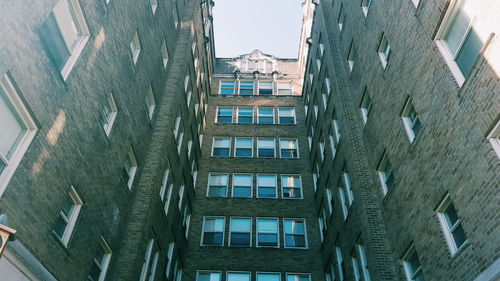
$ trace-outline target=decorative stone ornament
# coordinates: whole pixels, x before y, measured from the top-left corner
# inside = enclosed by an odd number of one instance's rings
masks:
[[[8,241],[13,240],[14,235],[17,231],[7,226],[7,215],[3,214],[1,215],[0,216],[0,257],[1,257],[4,250],[8,242]]]

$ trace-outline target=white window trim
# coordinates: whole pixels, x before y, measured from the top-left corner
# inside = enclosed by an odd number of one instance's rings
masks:
[[[136,174],[137,174],[138,164],[136,159],[135,154],[132,147],[130,145],[127,152],[127,158],[128,156],[130,161],[132,165],[132,166],[129,171],[129,179],[127,183],[127,188],[128,186],[129,190],[133,190],[132,189]]]
[[[274,89],[275,85],[274,81],[258,81],[257,84],[257,95],[260,95],[260,84],[263,83],[271,83],[271,95],[268,96],[276,95],[275,94],[275,93]],[[265,95],[263,96],[267,96],[269,95]]]
[[[411,99],[407,99],[409,100],[407,101],[402,112],[401,119],[402,117],[403,122],[408,138],[411,144],[413,142],[416,136],[411,125],[409,117],[408,119],[408,114],[411,108],[413,107],[415,111],[416,111]],[[417,118],[419,118],[418,115],[417,113]]]
[[[231,192],[232,197],[235,198],[252,198],[253,196],[253,187],[254,177],[252,173],[236,173],[232,174]],[[236,175],[250,175],[251,177],[250,194],[250,196],[248,197],[234,197],[234,185],[235,181],[234,179]]]
[[[160,190],[159,194],[162,201],[164,200],[166,189],[167,191],[167,185],[169,185],[170,171],[170,169],[168,168],[166,168],[163,175],[162,180],[161,187],[160,185]]]
[[[372,4],[373,0],[362,0],[362,4],[361,5],[364,16],[365,17],[367,17],[369,10]]]
[[[168,259],[166,268],[165,273],[165,274],[169,279],[174,256],[175,242],[170,242],[168,248],[167,255],[167,259]]]
[[[294,138],[279,138],[278,144],[279,148],[279,157],[285,159],[298,159],[300,158],[299,143],[298,139]],[[281,155],[281,148],[280,141],[283,140],[294,140],[296,144],[297,148],[297,157],[283,158]]]
[[[215,198],[220,198],[218,197],[213,197],[209,196],[210,186],[210,179],[212,175],[226,175],[227,177],[226,193],[225,194],[223,197],[228,197],[228,190],[230,175],[229,173],[224,173],[210,172],[208,178],[207,184],[207,188],[206,197]]]
[[[350,45],[347,58],[347,62],[349,70],[349,73],[352,73],[353,71],[354,66],[355,62],[355,49],[353,39],[350,44]]]
[[[391,53],[392,53],[392,49],[386,36],[383,34],[382,36],[378,47],[377,50],[383,69],[386,69],[389,61],[388,58],[389,58]],[[386,55],[385,52],[387,49],[388,48],[389,50],[389,56]]]
[[[226,218],[223,216],[204,216],[203,219],[202,230],[200,242],[200,246],[207,247],[221,247],[225,245],[225,241],[226,223]],[[223,219],[222,241],[222,244],[220,245],[207,245],[203,244],[204,237],[205,233],[205,223],[207,219]]]
[[[244,81],[239,80],[238,81],[237,86],[238,84],[237,90],[237,94],[240,95],[242,94],[240,92],[241,88],[241,83],[252,83],[252,94],[245,94],[242,96],[250,96],[255,95],[255,81],[251,80],[242,80]],[[246,88],[245,88],[245,89],[249,90]],[[236,83],[235,84],[236,86]]]
[[[287,125],[289,125],[296,124],[296,112],[295,107],[278,107],[277,110],[278,115],[278,119],[277,120],[278,124],[282,124],[280,121],[280,110],[285,109],[291,109],[293,114],[293,122],[292,124],[286,123],[283,124]]]
[[[249,279],[247,280],[250,281],[252,280],[252,275],[250,271],[227,271],[226,274],[226,281],[229,281],[229,275],[230,273],[234,273],[241,274],[241,273],[248,274]]]
[[[255,223],[256,225],[256,236],[255,234],[256,243],[255,241],[256,248],[280,248],[280,234],[279,236],[280,230],[280,222],[279,218],[275,217],[256,217]],[[259,243],[258,238],[259,240],[258,234],[260,233],[258,227],[258,221],[259,219],[266,220],[274,220],[276,221],[277,229],[276,235],[277,239],[277,245],[275,246],[260,246]]]
[[[161,49],[162,61],[164,69],[166,69],[168,64],[169,59],[169,55],[168,48],[166,43],[166,39],[164,39],[162,45]]]
[[[232,82],[233,84],[233,94],[223,94],[226,95],[236,95],[237,93],[236,88],[237,90],[237,84],[235,80],[220,80],[219,83],[219,89],[218,93],[219,95],[223,95],[222,92],[222,83],[225,82]]]
[[[368,262],[366,252],[364,245],[357,243],[355,245],[357,254],[359,259],[360,265],[360,266],[362,270],[361,274],[364,276],[364,281],[371,281],[371,277],[369,273],[368,266]]]
[[[257,148],[256,153],[256,157],[261,158],[277,158],[276,147],[276,138],[270,138],[272,137],[267,138],[263,137],[265,138],[257,138],[256,147]],[[263,140],[261,139],[268,140],[273,139],[274,141],[274,155],[273,157],[269,157],[259,156],[259,140]]]
[[[239,124],[253,124],[254,122],[254,108],[250,107],[237,107],[236,114],[236,123]],[[240,123],[239,117],[240,119],[239,112],[240,114],[240,109],[251,109],[252,111],[252,117],[251,115],[252,120],[251,123]]]
[[[277,81],[276,84],[276,88],[277,90],[276,95],[281,96],[293,96],[294,94],[294,86],[292,81]],[[291,93],[286,95],[282,94],[280,94],[280,84],[286,84],[284,83],[288,84],[288,83],[290,84],[290,88],[283,88],[283,89],[292,91],[291,92]]]
[[[245,217],[235,216],[231,216],[229,219],[229,231],[228,246],[235,247],[252,247],[253,233],[252,232],[253,226],[253,221],[252,217]],[[232,245],[231,240],[231,230],[232,220],[235,219],[249,219],[250,221],[250,230],[249,232],[250,236],[249,245],[247,246],[236,245]]]
[[[6,159],[0,159],[0,161],[4,161],[5,165],[4,169],[0,174],[0,198],[7,187],[9,182],[32,141],[34,138],[38,129],[29,111],[20,97],[10,78],[5,74],[0,79],[0,86],[5,94],[6,102],[10,104],[14,110],[14,114],[19,116],[27,131],[19,143],[16,149],[12,154],[12,156],[8,162]],[[4,158],[1,154],[0,157]]]
[[[301,175],[299,174],[282,174],[280,175],[281,185],[281,198],[287,200],[296,200],[303,199],[303,191]],[[298,176],[299,180],[299,187],[288,187],[284,186],[283,181],[283,176],[291,176],[293,177]],[[296,198],[286,197],[284,197],[284,188],[298,188],[300,191],[300,197]]]
[[[301,275],[306,276],[310,279],[308,280],[311,281],[311,274],[309,273],[301,273],[291,272],[287,272],[286,275],[286,279],[284,280],[288,280],[288,276],[291,275]]]
[[[408,262],[408,259],[416,252],[418,257],[418,253],[416,251],[415,245],[413,242],[412,244],[408,250],[406,251],[401,260],[404,268],[405,274],[407,281],[414,281],[414,277],[423,270],[419,258],[420,267],[415,273],[413,272],[412,271]]]
[[[105,266],[101,267],[101,272],[98,281],[104,281],[106,277],[108,268],[109,268],[109,265],[112,254],[112,252],[108,244],[102,235],[100,238],[100,244],[99,246],[103,248],[105,253],[103,257],[103,261],[104,265]],[[94,257],[94,262],[96,262],[95,259]]]
[[[444,213],[445,209],[452,203],[452,201],[448,193],[436,209],[436,213],[440,222],[443,234],[445,237],[451,256],[454,256],[462,249],[470,243],[467,237],[463,244],[459,246],[456,243],[452,235],[453,229],[450,229],[446,220]],[[463,229],[462,218],[458,216],[458,221],[456,224],[457,226],[462,225]],[[458,212],[455,208],[457,215],[458,215]]]
[[[500,118],[495,125],[491,130],[487,136],[487,138],[491,144],[498,157],[500,157]]]
[[[254,155],[254,138],[252,137],[235,137],[234,144],[234,149],[233,156],[237,158],[252,158]],[[236,155],[236,151],[238,147],[237,146],[237,140],[240,139],[250,139],[251,141],[251,155],[249,156],[238,156]]]
[[[390,163],[390,161],[388,157],[387,152],[384,152],[379,163],[377,167],[377,173],[379,176],[379,180],[380,180],[383,193],[384,197],[389,191],[389,190],[385,182],[387,178],[387,175],[385,170],[381,170],[383,169],[387,161],[388,162]],[[394,169],[391,162],[391,169],[393,174],[394,174]]]
[[[149,120],[151,121],[153,118],[156,106],[156,100],[154,94],[154,93],[151,82],[147,91],[146,101],[147,113]],[[152,102],[149,106],[147,101]]]
[[[150,0],[149,3],[150,1],[150,5],[152,10],[152,14],[155,15],[155,13],[158,7],[158,0]]]
[[[149,240],[146,247],[144,262],[142,266],[139,281],[145,281],[148,273],[149,273],[149,267],[151,259],[152,251],[153,253],[153,248],[155,243],[154,239],[149,239]]]
[[[230,137],[213,137],[212,146],[212,150],[211,157],[221,157],[219,158],[229,157],[231,156],[232,138]],[[215,146],[215,139],[229,139],[229,152],[228,156],[215,156],[214,154]]]
[[[256,182],[256,198],[273,199],[277,199],[278,197],[278,182],[277,184],[278,178],[278,174],[261,173],[257,173],[255,178]],[[258,177],[261,176],[275,176],[275,197],[260,197],[259,194],[259,187]]]
[[[216,114],[215,118],[216,118],[215,122],[219,124],[230,124],[234,123],[234,107],[230,106],[217,106],[216,109]],[[232,110],[231,118],[231,122],[227,123],[219,123],[219,109],[221,108],[231,108]],[[220,117],[225,117],[229,115],[223,115]]]
[[[136,65],[140,54],[142,49],[142,47],[139,36],[138,35],[138,31],[136,30],[132,38],[132,40],[129,44],[129,48],[132,60],[134,66]],[[133,51],[130,47],[130,46],[133,41],[135,49]]]
[[[61,241],[66,248],[73,233],[74,228],[78,219],[79,214],[83,205],[83,201],[77,192],[75,188],[71,184],[70,188],[69,192],[68,192],[74,206],[74,208],[70,218],[66,218],[66,217],[62,211],[60,211],[60,216],[63,216],[63,218],[67,219],[67,224],[62,236],[61,238],[57,235],[56,235]]]
[[[111,111],[110,116],[105,124],[103,124],[103,128],[107,137],[109,137],[110,134],[116,118],[118,111],[118,109],[115,102],[113,94],[110,92],[107,98],[108,104],[110,107]]]
[[[306,219],[304,218],[283,218],[283,234],[284,248],[291,249],[308,249],[308,243],[307,230]],[[286,245],[286,234],[285,221],[302,221],[304,226],[304,233],[305,243],[305,247],[290,247]]]
[[[256,270],[255,281],[258,281],[258,276],[259,274],[264,275],[278,275],[279,277],[278,281],[279,280],[283,280],[281,278],[281,272],[267,272],[261,271],[257,271]]]
[[[361,101],[360,108],[361,113],[364,123],[364,125],[368,122],[373,105],[373,102],[369,94],[367,89],[365,88]],[[368,102],[369,99],[369,104],[365,104]]]
[[[275,114],[276,116],[275,110],[276,112],[275,108],[265,107],[259,107],[256,109],[257,117],[257,124],[262,125],[267,125],[276,124],[276,119]],[[273,112],[272,115],[273,120],[272,123],[268,124],[261,124],[260,121],[261,116],[264,117],[269,117],[269,115],[261,115],[259,109],[272,109]]]
[[[344,273],[342,268],[343,258],[342,251],[340,247],[339,246],[335,246],[336,260],[337,266],[337,270],[339,274],[339,280],[344,280]]]
[[[219,280],[217,281],[221,281],[221,279],[223,274],[222,271],[218,271],[214,270],[216,271],[208,270],[197,270],[196,273],[196,281],[199,281],[199,274],[202,273],[218,273],[219,275]],[[211,278],[210,280],[212,280]]]

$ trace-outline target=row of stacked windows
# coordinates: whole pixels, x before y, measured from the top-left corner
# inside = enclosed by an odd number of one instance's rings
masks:
[[[279,144],[278,150],[280,158],[299,158],[298,139],[281,138],[280,137],[278,143],[275,138],[261,137],[255,138],[256,155],[254,155],[254,137],[234,137],[234,157],[248,157],[271,158],[276,158],[276,154],[277,144]],[[212,153],[212,157],[230,157],[231,153],[232,141],[232,137],[214,137],[213,140]]]
[[[241,107],[219,106],[217,109],[216,123],[225,123],[248,124],[296,124],[296,115],[294,107],[281,107],[277,108],[269,107]]]
[[[234,81],[221,80],[219,87],[219,95],[261,95],[265,96],[276,95],[293,95],[293,85],[291,81],[254,81],[232,80]]]

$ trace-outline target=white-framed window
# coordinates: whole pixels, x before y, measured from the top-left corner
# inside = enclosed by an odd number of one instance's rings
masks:
[[[212,156],[215,157],[228,157],[230,156],[231,144],[231,138],[227,137],[214,137],[213,140]]]
[[[105,239],[101,236],[98,247],[97,252],[94,258],[91,270],[87,278],[92,281],[103,281],[105,280],[110,261],[111,260],[112,252],[108,244]]]
[[[161,51],[162,60],[163,66],[166,70],[166,68],[168,64],[169,56],[168,48],[166,42],[166,40],[164,39],[162,44]]]
[[[280,137],[279,141],[280,151],[280,157],[283,158],[299,158],[298,140],[296,139],[281,139]]]
[[[207,192],[207,197],[225,197],[227,196],[227,192],[229,179],[229,174],[219,173],[210,173],[209,176]]]
[[[281,175],[282,194],[282,198],[285,199],[302,199],[302,193],[301,176],[299,175]]]
[[[152,10],[152,14],[154,15],[157,9],[158,5],[158,0],[150,0],[150,5]]]
[[[131,146],[129,146],[125,160],[122,172],[122,178],[130,190],[131,190],[133,185],[135,176],[137,171],[138,165],[135,155]]]
[[[338,18],[337,22],[339,30],[342,31],[346,22],[346,13],[344,8],[343,3],[341,3],[339,11]]]
[[[70,185],[70,189],[68,195],[65,199],[57,221],[55,226],[54,231],[57,236],[65,246],[67,246],[72,234],[82,206],[83,202],[74,187]]]
[[[340,199],[342,206],[343,216],[344,214],[344,219],[347,219],[348,214],[350,206],[351,206],[354,199],[354,196],[352,190],[351,181],[348,173],[344,170],[341,177],[339,185],[339,193]]]
[[[306,224],[305,219],[283,219],[284,229],[284,234],[285,248],[307,248],[307,243]]]
[[[220,81],[220,89],[219,94],[224,95],[234,95],[235,93],[235,81]]]
[[[237,137],[236,139],[235,137],[235,142],[234,157],[253,157],[253,138],[243,138]]]
[[[296,123],[296,119],[295,108],[278,108],[278,118],[279,124],[294,124]]]
[[[251,273],[249,272],[231,271],[228,271],[227,273],[227,277],[226,281],[250,281],[251,279]]]
[[[257,234],[256,241],[256,247],[270,247],[279,248],[279,239],[278,235],[279,231],[279,222],[278,218],[256,218],[256,230]]]
[[[173,8],[172,11],[172,18],[174,23],[174,27],[177,29],[178,28],[179,20],[178,12],[177,3],[176,1],[172,1]]]
[[[238,107],[237,110],[237,123],[240,124],[252,124],[253,122],[253,108]]]
[[[368,268],[368,265],[366,252],[364,246],[360,243],[356,243],[352,255],[352,261],[353,269],[356,281],[371,281],[371,279]]]
[[[257,174],[257,198],[277,198],[277,175],[273,174]]]
[[[333,195],[334,193],[332,188],[326,188],[327,200],[327,204],[330,216],[333,212],[334,204],[334,197]]]
[[[131,53],[132,59],[134,66],[137,62],[141,51],[141,45],[137,30],[136,30],[129,45],[129,46]]]
[[[152,84],[150,83],[145,100],[145,105],[146,107],[149,120],[152,120],[156,106],[156,102],[153,91]]]
[[[318,71],[318,73],[319,73],[321,69],[322,59],[322,55],[318,50],[316,53],[316,63]]]
[[[339,280],[342,281],[344,280],[344,262],[341,249],[339,246],[335,246],[336,261],[337,265],[337,269],[339,277]]]
[[[325,146],[324,141],[320,136],[320,141],[318,142],[319,146],[321,161],[323,161],[325,157]]]
[[[251,236],[252,230],[252,219],[247,217],[230,217],[229,236],[229,246],[250,247],[252,238]]]
[[[304,273],[286,273],[286,281],[311,281],[311,277],[310,274]]]
[[[410,98],[408,100],[405,105],[402,113],[402,117],[403,123],[405,128],[410,142],[414,142],[413,141],[419,132],[422,126],[420,120],[414,107]]]
[[[274,108],[259,107],[257,110],[258,114],[258,118],[257,123],[260,124],[274,124]]]
[[[329,265],[329,266],[325,271],[326,281],[335,281],[336,279],[335,273],[333,265]]]
[[[425,281],[421,266],[421,264],[417,253],[414,245],[413,243],[403,256],[402,261],[406,277],[408,281]]]
[[[273,95],[273,82],[271,81],[259,81],[258,84],[258,94],[261,95]]]
[[[165,275],[168,279],[170,277],[174,256],[175,242],[170,242],[168,248],[167,252],[166,263]]]
[[[491,144],[493,148],[496,152],[499,158],[500,156],[500,119],[498,120],[497,120],[495,125],[494,125],[490,131],[487,136],[487,138]]]
[[[5,190],[10,180],[38,129],[31,115],[21,99],[18,92],[10,78],[5,74],[0,79],[0,169],[0,198]]]
[[[281,281],[281,273],[277,272],[256,272],[256,281]]]
[[[155,277],[158,260],[159,254],[159,250],[158,246],[155,242],[155,239],[150,239],[147,244],[142,267],[139,281],[154,281]]]
[[[171,179],[170,170],[166,169],[163,176],[162,181],[162,183],[160,189],[160,197],[161,199],[164,203],[164,211],[165,215],[168,215],[169,205],[170,205],[173,189],[173,179]]]
[[[385,151],[377,168],[377,170],[381,184],[383,193],[385,195],[394,187],[395,183],[395,178],[394,173],[391,162],[390,161],[386,152]]]
[[[203,229],[201,243],[202,246],[223,246],[224,244],[225,221],[225,217],[204,217],[203,224]]]
[[[89,39],[90,35],[87,25],[78,0],[59,0],[48,17],[41,26],[41,32],[50,54],[56,66],[60,72],[64,80],[66,80],[82,51]]]
[[[176,281],[182,281],[182,277],[183,271],[181,262],[178,258],[178,260],[176,260],[174,267],[174,272],[173,279],[171,280]]]
[[[257,141],[257,157],[261,157],[274,158],[276,154],[275,152],[276,148],[276,140],[273,138],[258,138]]]
[[[182,224],[184,231],[185,238],[187,239],[189,231],[190,222],[191,218],[191,211],[189,202],[187,202],[184,207],[182,213],[182,217],[183,219]]]
[[[388,62],[389,62],[392,50],[387,38],[385,34],[383,34],[380,41],[377,51],[378,52],[381,63],[384,69],[387,67]]]
[[[178,198],[178,207],[177,205],[179,212],[181,212],[183,204],[184,199],[184,195],[185,187],[186,186],[182,185],[179,187]]]
[[[314,105],[314,109],[315,119],[317,120],[319,112],[319,108],[318,105]]]
[[[356,51],[355,49],[353,39],[350,44],[348,53],[347,60],[349,71],[350,72],[352,72],[354,67],[356,56]]]
[[[464,246],[468,243],[467,237],[465,232],[462,226],[462,222],[460,217],[457,212],[450,198],[449,194],[447,194],[438,207],[436,211],[445,237],[452,256],[457,252]]]
[[[479,5],[477,1],[463,0],[451,0],[436,37],[436,43],[457,82],[461,86],[464,82],[466,77],[468,77],[480,53],[489,34],[484,34],[486,30],[481,27],[481,19],[477,14]]]
[[[234,108],[232,107],[218,107],[217,110],[217,118],[216,122],[219,123],[232,123],[233,119],[233,112]]]
[[[336,116],[336,114],[334,111],[332,118],[330,131],[331,129],[332,133],[331,135],[330,133],[329,139],[332,151],[332,158],[334,158],[336,154],[337,148],[341,137],[340,130],[340,124]]]
[[[361,5],[364,16],[367,17],[368,12],[371,5],[373,1],[374,0],[362,0],[362,1]]]
[[[293,87],[292,82],[277,82],[277,95],[292,95],[293,93]]]
[[[364,122],[364,124],[366,124],[370,115],[370,114],[372,107],[372,102],[369,94],[367,88],[365,88],[361,102],[360,107],[361,114]]]
[[[252,81],[239,81],[239,95],[253,95],[254,87],[254,82]]]
[[[196,281],[221,281],[221,278],[222,272],[218,271],[197,271],[197,274]]]
[[[112,93],[110,92],[108,95],[107,99],[107,103],[104,103],[101,114],[102,120],[102,125],[105,132],[106,136],[109,136],[115,120],[117,115],[118,110]]]
[[[251,174],[233,174],[232,189],[232,197],[241,198],[248,198],[252,197],[253,191],[253,175]]]

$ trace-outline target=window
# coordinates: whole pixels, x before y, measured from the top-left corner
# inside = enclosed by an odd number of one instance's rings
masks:
[[[274,108],[258,108],[258,124],[274,124]]]
[[[364,16],[366,17],[368,13],[370,7],[373,1],[374,0],[362,0],[362,4],[361,5]]]
[[[237,123],[240,124],[252,124],[253,122],[253,108],[244,108],[238,107],[237,110]]]
[[[304,219],[284,219],[284,230],[285,244],[285,248],[307,248],[307,245],[305,221]]]
[[[178,27],[179,19],[178,15],[177,2],[174,1],[172,4],[173,4],[172,14],[173,18],[172,16],[174,22],[174,26],[177,30]]]
[[[227,195],[228,178],[229,176],[228,174],[224,174],[210,173],[209,176],[209,184],[207,194],[208,197],[226,197]]]
[[[196,281],[221,281],[221,272],[213,271],[198,271]]]
[[[256,218],[257,224],[257,247],[279,247],[278,234],[278,218]]]
[[[84,17],[79,4],[78,0],[59,0],[48,17],[41,26],[41,34],[46,44],[48,51],[64,80],[66,80],[77,59],[80,55],[90,36]]]
[[[264,174],[260,174],[258,175],[257,176],[257,198],[277,198],[277,177],[276,175]]]
[[[154,112],[156,105],[156,103],[152,87],[152,85],[150,84],[147,95],[146,94],[145,105],[146,106],[149,119],[151,121],[154,114]]]
[[[341,3],[339,12],[338,17],[338,22],[337,20],[338,26],[340,31],[342,31],[344,26],[346,22],[346,13],[344,8],[343,3]]]
[[[369,94],[367,88],[365,88],[361,103],[360,108],[362,116],[365,125],[367,123],[372,107],[372,102]]]
[[[278,108],[279,125],[280,124],[295,124],[295,108]]]
[[[178,209],[180,212],[183,204],[183,203],[185,187],[184,185],[181,185],[179,189],[178,196]]]
[[[384,152],[384,153],[377,169],[381,183],[383,192],[385,196],[394,186],[395,184],[395,179],[393,171],[392,166],[389,160],[386,152]]]
[[[225,217],[204,217],[203,229],[202,246],[223,246],[224,242]]]
[[[258,157],[265,157],[274,158],[275,156],[275,147],[276,147],[274,138],[258,138],[257,141],[257,149]]]
[[[444,17],[437,35],[438,40],[436,42],[438,47],[459,85],[461,86],[470,73],[483,47],[487,34],[483,34],[483,28],[479,27],[481,20],[477,15],[477,1],[462,0],[451,1],[448,9]]]
[[[234,174],[233,177],[233,182],[232,195],[233,197],[242,198],[247,198],[252,197],[253,179],[253,178],[252,174]]]
[[[34,121],[20,98],[18,93],[8,75],[7,74],[0,78],[0,168],[0,196],[1,196],[14,172],[35,135],[37,129]]]
[[[349,48],[347,60],[348,65],[350,73],[351,71],[352,73],[354,65],[356,56],[356,51],[354,45],[353,40],[352,40]]]
[[[173,183],[169,183],[170,174],[170,170],[166,169],[163,176],[162,183],[160,190],[160,197],[164,203],[164,209],[165,215],[168,215],[168,212],[172,194],[173,188]]]
[[[122,172],[122,178],[127,185],[129,189],[132,189],[132,187],[137,170],[138,165],[133,151],[131,147],[129,147],[128,150],[125,160],[124,166]]]
[[[273,273],[261,272],[257,272],[256,275],[256,281],[281,281],[281,274],[279,273]]]
[[[358,243],[356,244],[355,245],[355,250],[353,250],[353,254],[352,259],[353,269],[355,277],[356,277],[355,280],[360,281],[369,281],[371,280],[368,269],[368,266],[366,253],[363,245]]]
[[[341,177],[339,185],[339,193],[342,206],[343,216],[344,214],[344,219],[347,219],[349,209],[352,204],[354,197],[352,190],[351,181],[348,173],[344,170]]]
[[[159,248],[156,244],[154,239],[150,239],[147,244],[140,276],[140,281],[153,281],[155,278],[156,269],[158,261],[159,252]]]
[[[425,281],[422,270],[418,255],[416,251],[415,246],[413,243],[408,250],[404,255],[402,259],[403,265],[407,279],[409,281]]]
[[[169,57],[168,49],[167,47],[166,40],[164,39],[162,44],[161,51],[163,66],[166,69],[168,63]]]
[[[291,273],[287,273],[286,280],[287,281],[310,281],[310,274],[305,274]]]
[[[321,68],[322,60],[322,56],[321,58],[322,54],[319,52],[317,52],[316,55],[316,64],[318,69],[318,73],[320,72]]]
[[[235,138],[235,147],[234,156],[237,157],[252,157],[253,155],[253,138]]]
[[[70,186],[69,192],[63,203],[62,209],[59,213],[59,217],[55,226],[54,231],[59,238],[65,246],[67,246],[72,233],[79,215],[83,202],[73,186]]]
[[[273,82],[260,82],[259,80],[258,85],[259,89],[258,94],[261,95],[272,95],[273,93]]]
[[[384,69],[386,68],[390,58],[391,52],[392,51],[391,48],[390,43],[389,45],[388,40],[385,35],[386,34],[383,34],[379,44],[378,50],[377,51],[379,55],[382,65]]]
[[[166,260],[167,258],[166,265],[165,275],[169,278],[173,261],[174,256],[175,242],[170,242],[169,244]]]
[[[299,158],[298,144],[297,139],[281,139],[279,140],[280,148],[280,157],[283,158]]]
[[[191,211],[189,202],[187,202],[182,212],[183,216],[182,217],[183,219],[182,224],[184,231],[185,238],[187,239],[188,235],[190,222],[191,218]]]
[[[293,89],[292,82],[277,82],[277,87],[278,93],[276,94],[281,95],[292,95],[293,93]]]
[[[129,45],[132,57],[133,62],[134,66],[136,64],[140,54],[141,50],[141,45],[137,31],[135,31],[132,40]]]
[[[408,137],[411,143],[414,139],[420,130],[422,126],[420,120],[417,115],[416,111],[410,99],[409,99],[404,107],[402,115],[403,123],[407,132]]]
[[[344,275],[343,277],[344,271],[344,263],[342,253],[340,247],[336,246],[335,248],[337,267],[339,269],[337,269],[339,276],[339,280],[344,280]]]
[[[230,229],[229,246],[251,246],[252,218],[239,218],[233,217],[235,218],[230,218]]]
[[[218,107],[217,110],[217,123],[232,123],[233,115],[233,107]]]
[[[487,137],[497,154],[500,158],[500,119],[499,119],[488,134]]]
[[[467,238],[464,229],[463,230],[461,219],[458,214],[448,194],[445,198],[441,203],[437,209],[437,214],[445,237],[451,253],[453,255],[464,246],[467,242]]]
[[[89,276],[88,274],[88,279],[92,281],[104,281],[106,276],[112,253],[110,248],[108,244],[102,236],[101,236],[96,256],[93,260],[93,264]]]
[[[338,143],[339,142],[341,137],[340,130],[340,125],[335,113],[333,113],[332,120],[332,124],[330,130],[331,130],[331,134],[329,137],[331,147],[332,151],[332,157],[334,158],[336,154]]]
[[[235,82],[233,81],[221,81],[220,84],[220,94],[223,95],[234,95],[235,93]]]
[[[158,6],[158,0],[150,0],[150,3],[153,15],[154,15]]]
[[[282,175],[281,177],[282,193],[282,198],[287,199],[301,199],[302,197],[302,192],[301,179],[300,175]]]
[[[254,83],[250,81],[240,81],[239,84],[239,94],[242,95],[253,95],[253,91]]]
[[[118,110],[115,102],[112,93],[109,93],[107,99],[107,103],[104,104],[101,114],[103,126],[106,136],[109,136],[117,114]]]
[[[250,281],[251,277],[251,276],[250,272],[227,272],[227,281]]]
[[[217,157],[229,157],[230,155],[231,140],[232,139],[223,137],[221,138],[217,138],[217,137],[213,139],[213,143],[212,156]]]

